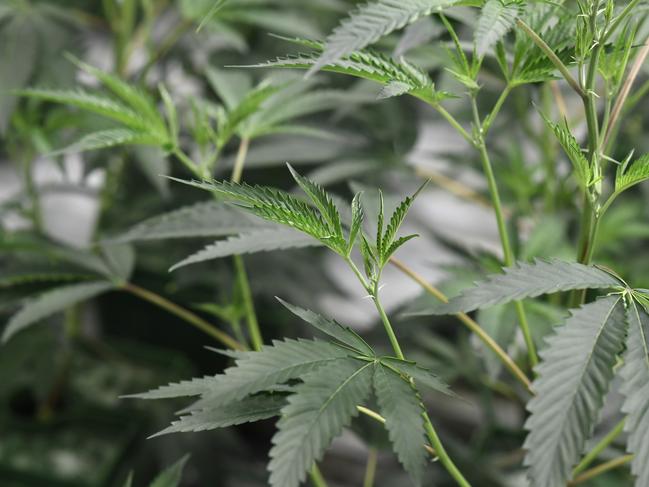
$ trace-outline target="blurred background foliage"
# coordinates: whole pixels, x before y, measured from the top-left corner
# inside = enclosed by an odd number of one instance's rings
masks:
[[[69,54],[134,84],[158,98],[157,84],[163,82],[177,110],[183,151],[206,163],[215,178],[228,178],[242,137],[251,140],[243,180],[291,189],[284,163],[288,162],[345,200],[360,187],[371,197],[382,187],[389,207],[428,178],[432,181],[415,205],[405,227],[422,235],[399,252],[398,257],[450,294],[500,265],[498,237],[477,156],[430,108],[404,97],[378,101],[379,85],[323,73],[304,82],[301,73],[243,68],[296,50],[278,36],[322,39],[355,2],[340,0],[231,0],[197,32],[214,0],[4,0],[0,5],[0,312],[5,323],[28,300],[59,287],[107,278],[120,284],[97,293],[19,334],[0,349],[0,479],[3,486],[123,486],[128,471],[135,471],[134,485],[147,485],[159,470],[191,452],[182,485],[254,486],[266,482],[265,461],[274,424],[267,422],[193,435],[175,435],[144,441],[147,436],[162,428],[176,405],[118,399],[167,382],[223,370],[228,360],[204,347],[219,344],[160,305],[163,300],[237,337],[245,304],[234,282],[231,260],[212,261],[168,272],[170,266],[219,237],[222,223],[180,214],[175,227],[156,235],[156,222],[135,226],[159,214],[204,201],[202,194],[160,176],[192,177],[177,156],[147,147],[101,149],[87,152],[57,151],[106,126],[105,118],[43,100],[15,97],[11,91],[30,87],[98,90],[96,81],[70,60]],[[485,486],[525,485],[520,467],[524,411],[520,396],[501,380],[501,364],[451,318],[401,318],[397,328],[412,356],[450,382],[464,400],[429,396],[429,410],[462,470]],[[491,131],[489,143],[519,258],[554,257],[574,259],[576,183],[567,177],[569,164],[537,112],[538,107],[557,118],[564,112],[577,135],[585,132],[585,121],[574,96],[553,81],[517,88]],[[304,249],[253,254],[245,258],[253,296],[265,340],[309,333],[273,299],[276,295],[330,315],[386,347],[370,306],[355,289],[352,275],[323,249]],[[647,188],[643,185],[623,197],[602,222],[597,262],[612,266],[637,287],[649,287],[649,259],[644,258],[649,233]],[[439,89],[459,93],[465,89],[444,68],[449,40],[437,18],[425,18],[379,42],[379,50],[405,56],[427,69]],[[368,447],[384,448],[387,441],[381,428],[362,418],[336,443],[321,466],[331,485],[361,485]],[[234,111],[246,94],[262,86],[272,91],[230,138],[217,140],[218,158],[209,153],[213,122]],[[512,308],[498,307],[477,313],[480,324],[516,357],[525,356]],[[385,302],[391,313],[426,305],[427,296],[407,277],[390,268],[386,276]],[[631,107],[615,143],[620,161],[631,149],[649,153],[644,106]],[[564,315],[552,299],[530,303],[528,314],[537,343]],[[387,447],[380,455],[376,486],[406,485],[407,480]],[[503,86],[495,59],[487,59],[482,79],[485,104],[493,105]],[[476,18],[472,10],[458,6],[447,13],[459,32],[469,40]],[[451,100],[449,107],[459,120],[471,120],[469,105]],[[590,485],[622,485],[625,473],[613,472]],[[153,300],[119,287],[126,281],[153,294]]]

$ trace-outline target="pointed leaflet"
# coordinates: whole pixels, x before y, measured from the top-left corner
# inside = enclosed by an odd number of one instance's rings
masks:
[[[362,228],[364,216],[361,200],[362,193],[358,192],[354,197],[351,204],[352,222],[350,227],[346,255],[349,256],[354,247],[358,235]]]
[[[44,293],[27,301],[21,310],[12,316],[3,331],[2,340],[4,342],[8,341],[14,334],[31,325],[51,315],[64,310],[68,307],[82,301],[92,298],[109,290],[115,287],[114,283],[103,281],[97,281],[58,287]]]
[[[322,243],[311,236],[301,233],[291,228],[278,227],[247,231],[224,240],[217,241],[174,265],[169,269],[172,271],[184,266],[228,256],[249,254],[258,252],[280,250],[292,248],[299,248],[322,245]]]
[[[132,109],[108,97],[88,93],[81,90],[72,91],[66,90],[27,89],[17,92],[18,95],[39,99],[46,101],[70,105],[86,110],[122,123],[128,127],[137,131],[148,132],[150,122]]]
[[[183,470],[185,465],[189,458],[189,454],[185,456],[159,474],[150,485],[150,487],[176,487],[180,485]]]
[[[313,340],[293,340],[287,339],[282,341],[274,341],[272,346],[263,346],[261,350],[256,352],[242,352],[235,366],[226,369],[224,373],[216,376],[162,387],[147,393],[136,395],[130,397],[149,398],[171,397],[178,391],[184,395],[196,395],[200,388],[202,397],[193,407],[193,409],[214,408],[243,398],[289,380],[298,378],[323,366],[347,357],[350,351],[329,343]]]
[[[367,356],[374,357],[374,351],[359,335],[350,328],[342,325],[336,321],[322,316],[310,310],[293,305],[279,298],[277,298],[287,309],[322,332],[344,344]]]
[[[380,0],[363,4],[355,10],[327,37],[325,47],[321,56],[308,73],[313,73],[327,65],[335,62],[346,56],[375,42],[382,37],[415,21],[419,18],[459,2],[451,0]]]
[[[524,5],[520,0],[488,0],[482,8],[475,35],[475,45],[478,56],[482,57],[511,30],[515,23],[517,18],[523,13]]]
[[[292,176],[298,184],[311,200],[318,209],[329,226],[330,232],[338,238],[343,239],[342,227],[340,215],[336,206],[330,197],[322,187],[297,173],[290,164],[286,164]]]
[[[627,313],[629,329],[625,359],[625,364],[620,372],[624,382],[620,391],[625,395],[626,399],[622,407],[623,412],[627,415],[625,430],[629,435],[627,442],[627,450],[634,455],[631,467],[632,472],[636,477],[636,487],[649,485],[649,440],[647,433],[649,429],[649,315],[643,306],[632,300],[628,306]]]
[[[148,133],[140,130],[135,130],[127,128],[114,128],[93,132],[84,136],[79,140],[66,147],[55,151],[51,155],[56,155],[66,153],[71,153],[102,149],[124,145],[157,145],[162,140],[152,136]]]
[[[531,414],[524,427],[529,431],[524,446],[527,451],[525,463],[529,468],[528,475],[532,487],[553,487],[566,484],[570,477],[572,469],[579,459],[587,440],[592,435],[604,398],[607,393],[618,354],[622,351],[627,326],[622,295],[614,295],[599,299],[576,310],[548,341],[548,345],[540,354],[542,361],[537,370],[538,376],[533,385],[536,395],[530,401],[527,407]]]
[[[307,471],[312,467],[313,463],[321,459],[324,452],[334,438],[339,435],[344,427],[350,424],[352,418],[358,414],[356,406],[364,401],[370,393],[372,376],[374,364],[352,359],[344,359],[325,367],[319,368],[316,372],[302,376],[304,382],[295,388],[295,393],[290,396],[287,404],[282,410],[277,432],[272,439],[274,445],[270,452],[271,460],[268,467],[270,472],[270,485],[274,487],[297,487],[305,480]]]
[[[387,91],[400,87],[400,93],[407,93],[433,104],[451,96],[447,93],[442,91],[436,91],[434,84],[428,75],[422,70],[408,63],[403,59],[396,61],[381,54],[368,50],[354,52],[340,59],[327,64],[321,68],[323,70],[357,77],[377,82],[384,85],[395,85]],[[316,50],[312,53],[284,57],[248,67],[277,67],[297,69],[307,69],[315,64],[323,46],[316,42],[308,42],[309,47]],[[294,42],[302,42],[301,40],[287,39]],[[407,90],[403,91],[407,85]]]
[[[173,421],[170,426],[153,436],[157,436],[179,432],[195,432],[227,427],[270,418],[279,415],[281,409],[286,403],[286,395],[274,393],[251,396],[218,407],[195,410],[188,415],[180,417],[177,421]]]
[[[261,218],[292,227],[314,237],[335,251],[340,253],[344,252],[346,242],[332,234],[318,211],[305,202],[283,191],[273,188],[259,185],[251,186],[244,183],[239,184],[226,181],[187,181],[171,178],[176,181],[213,192],[224,198],[237,203],[243,209]]]
[[[616,174],[615,185],[615,192],[620,193],[628,189],[633,186],[649,179],[649,153],[641,157],[628,167],[626,163],[619,166]]]
[[[204,237],[211,236],[215,237],[231,235],[254,229],[265,228],[272,228],[272,225],[250,215],[231,205],[221,202],[209,201],[188,206],[144,220],[132,227],[122,235],[109,239],[112,242],[126,242],[178,238]]]
[[[489,276],[484,280],[476,283],[475,287],[465,290],[458,296],[451,299],[448,304],[443,304],[427,310],[420,311],[416,314],[452,314],[460,312],[468,312],[494,305],[555,292],[579,289],[613,288],[620,287],[621,283],[611,275],[597,267],[556,260],[537,260],[532,263],[520,262],[512,267],[504,268],[504,274],[494,274]]]
[[[562,126],[554,123],[541,114],[547,126],[551,128],[572,164],[574,170],[579,184],[585,189],[591,181],[589,164],[587,159],[583,153],[577,141],[570,131],[566,120]]]
[[[414,236],[403,237],[395,241],[396,234],[404,220],[411,206],[419,194],[428,183],[424,182],[413,195],[405,198],[397,207],[394,211],[388,223],[385,233],[380,238],[380,242],[377,238],[377,248],[379,249],[380,259],[382,263],[386,263],[391,255],[404,243]],[[382,224],[378,230],[379,234],[381,231]],[[381,195],[381,208],[383,205]]]
[[[417,486],[421,485],[423,472],[427,462],[427,451],[421,446],[426,444],[421,400],[413,386],[406,380],[389,368],[381,365],[374,368],[374,389],[379,406],[379,412],[386,420],[385,425],[389,432],[389,436],[399,460],[410,475]]]

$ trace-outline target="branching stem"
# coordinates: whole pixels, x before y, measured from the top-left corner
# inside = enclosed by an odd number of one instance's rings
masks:
[[[230,336],[212,325],[201,317],[190,311],[153,292],[130,283],[123,284],[122,289],[163,309],[182,319],[207,334],[211,336],[224,345],[235,350],[245,350],[245,347]]]
[[[600,441],[587,455],[585,455],[581,462],[574,468],[572,473],[574,478],[586,470],[605,448],[606,448],[623,432],[626,418],[618,422],[616,426],[606,435]]]

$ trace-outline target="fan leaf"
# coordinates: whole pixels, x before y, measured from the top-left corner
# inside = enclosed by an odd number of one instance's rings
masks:
[[[628,306],[627,313],[629,329],[625,359],[625,364],[621,371],[623,382],[621,391],[626,397],[622,410],[627,415],[625,430],[629,435],[627,442],[627,450],[635,456],[630,466],[633,473],[636,477],[636,487],[649,485],[649,464],[646,460],[649,456],[649,438],[647,434],[649,426],[649,315],[643,306],[632,300]]]
[[[421,401],[415,388],[406,380],[389,368],[384,366],[376,366],[374,372],[374,389],[379,407],[379,412],[386,419],[385,424],[394,449],[400,461],[417,486],[421,485],[423,474],[427,461],[427,451],[421,446],[426,444]]]
[[[517,19],[523,12],[523,3],[519,0],[487,0],[481,11],[476,30],[475,39],[476,52],[478,56],[482,57],[511,30]]]
[[[379,0],[364,4],[354,11],[327,37],[323,53],[317,61],[311,68],[309,72],[314,73],[329,64],[334,63],[355,51],[362,49],[394,31],[400,29],[422,17],[459,2],[451,0]]]
[[[172,433],[185,432],[196,432],[226,427],[263,420],[279,415],[281,409],[286,403],[286,396],[282,394],[261,394],[230,402],[218,407],[192,411],[189,415],[183,416],[178,420],[172,422],[170,426],[153,436],[159,436]]]
[[[274,487],[297,487],[305,480],[307,471],[320,459],[334,437],[338,436],[358,413],[356,406],[364,401],[370,393],[374,364],[351,359],[343,359],[302,377],[304,382],[295,388],[295,393],[290,396],[287,404],[282,410],[277,432],[273,438],[273,447],[270,452],[271,460],[269,464],[270,478],[270,485]]]
[[[235,236],[211,244],[174,265],[169,269],[172,271],[188,265],[233,255],[240,255],[261,252],[322,245],[322,243],[311,236],[301,233],[291,228],[278,227],[247,231]]]
[[[538,259],[531,263],[520,262],[515,266],[504,269],[504,274],[494,274],[479,282],[472,288],[465,290],[458,296],[451,299],[448,303],[417,312],[417,314],[453,314],[461,312],[467,312],[509,302],[546,294],[577,289],[617,288],[621,286],[621,282],[608,273],[595,266],[589,266],[577,263],[567,262],[554,259],[544,260]]]
[[[576,310],[547,342],[549,346],[540,353],[543,362],[537,367],[538,379],[532,384],[536,394],[527,405],[531,415],[525,425],[529,433],[524,445],[527,451],[525,462],[532,487],[552,487],[565,484],[570,477],[573,466],[577,463],[588,439],[592,434],[613,374],[613,367],[622,349],[627,327],[622,295],[614,295],[599,299]]]

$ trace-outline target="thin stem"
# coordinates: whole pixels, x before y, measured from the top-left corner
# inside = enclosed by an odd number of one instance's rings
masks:
[[[378,413],[368,408],[363,406],[357,405],[356,407],[358,411],[379,422],[383,424],[387,423],[386,422],[386,419]]]
[[[365,473],[363,483],[363,487],[373,487],[376,473],[378,454],[376,448],[369,448],[367,461]]]
[[[514,264],[514,257],[509,238],[499,193],[493,170],[487,150],[483,132],[482,132],[475,94],[471,96],[475,127],[478,132],[476,140],[476,145],[480,154],[484,172],[486,176],[495,214],[503,251],[505,265],[509,267]],[[533,368],[538,362],[538,360],[535,347],[523,305],[520,301],[516,301],[514,304],[520,327],[525,340],[528,352],[530,363]]]
[[[373,296],[373,301],[380,316],[385,329],[393,349],[396,357],[402,360],[404,359],[404,355],[401,349],[400,345],[385,311],[382,305],[378,296]]]
[[[568,483],[569,486],[577,485],[587,481],[601,474],[624,465],[632,461],[633,459],[633,455],[626,455],[601,464],[591,469],[586,471],[573,480]]]
[[[597,458],[602,451],[606,448],[623,432],[626,418],[620,421],[585,457],[582,460],[572,471],[573,478],[577,476],[589,467],[592,462]]]
[[[464,477],[448,455],[430,420],[430,419],[426,411],[421,415],[423,416],[425,429],[430,442],[436,453],[440,461],[451,475],[461,487],[471,487],[469,482]]]
[[[526,389],[531,394],[533,394],[531,382],[525,374],[517,365],[514,361],[500,346],[492,337],[488,335],[480,325],[465,313],[458,313],[455,316],[474,333],[488,348],[494,352],[504,365],[512,374]],[[449,298],[429,283],[421,276],[398,259],[392,257],[389,262],[416,282],[427,292],[442,302],[447,303]]]
[[[161,308],[166,310],[214,338],[229,348],[237,350],[245,350],[245,347],[238,342],[232,337],[218,329],[208,322],[192,312],[179,306],[163,297],[153,292],[130,283],[122,285],[122,289],[135,295]]]
[[[605,133],[602,145],[606,147],[628,97],[631,89],[637,77],[644,62],[649,54],[649,37],[645,43],[645,44],[635,60],[630,71],[626,78],[619,95],[617,98],[611,114],[610,120]]]
[[[237,183],[241,181],[244,166],[249,147],[250,142],[249,138],[243,137],[240,142],[236,158],[231,175],[231,181]]]
[[[248,277],[242,256],[236,255],[233,258],[237,282],[242,295],[248,330],[252,344],[254,350],[260,350],[263,344],[263,340],[254,306]],[[249,138],[242,138],[238,150],[236,160],[231,176],[231,181],[235,183],[240,183],[249,146]]]
[[[176,147],[172,152],[190,172],[196,176],[201,176],[198,172],[196,164],[192,160],[188,155],[183,152],[180,148]]]
[[[449,112],[445,108],[438,104],[432,104],[431,106],[441,115],[445,118],[448,123],[456,129],[461,136],[473,146],[475,146],[475,142],[473,138]]]
[[[584,93],[578,82],[574,78],[570,72],[568,67],[564,64],[556,54],[536,32],[522,20],[518,19],[516,23],[530,38],[548,57],[555,66],[561,73],[565,79],[574,91],[583,97]]]
[[[491,125],[499,113],[504,103],[508,97],[511,92],[512,88],[511,84],[508,83],[505,88],[501,93],[499,97],[491,111],[482,124],[482,129],[483,135],[485,138],[491,126]]]
[[[243,259],[240,255],[234,255],[233,260],[238,285],[241,292],[251,343],[254,350],[259,351],[263,345],[263,340],[255,310],[248,278]]]
[[[327,484],[324,478],[317,465],[315,463],[310,472],[310,477],[313,487],[327,487]]]

